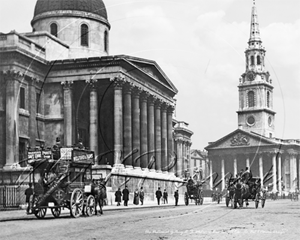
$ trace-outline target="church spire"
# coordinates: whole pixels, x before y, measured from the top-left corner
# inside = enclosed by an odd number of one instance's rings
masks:
[[[253,3],[251,15],[251,19],[250,32],[249,44],[256,41],[261,42],[259,27],[258,19],[257,14],[257,12],[255,4],[255,0],[253,2]]]

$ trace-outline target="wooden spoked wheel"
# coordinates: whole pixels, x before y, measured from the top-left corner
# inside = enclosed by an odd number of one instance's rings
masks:
[[[56,218],[58,218],[60,216],[61,212],[61,208],[59,207],[54,207],[56,208],[51,208],[52,215]]]
[[[83,209],[83,194],[81,190],[77,188],[75,189],[74,189],[71,195],[70,204],[70,212],[71,216],[75,218],[79,217],[82,213]]]
[[[47,208],[39,208],[35,209],[35,213],[34,211],[35,216],[39,219],[43,219],[45,217],[47,210]]]
[[[85,211],[85,215],[87,216],[91,216],[95,214],[95,197],[93,195],[89,195],[86,201]]]

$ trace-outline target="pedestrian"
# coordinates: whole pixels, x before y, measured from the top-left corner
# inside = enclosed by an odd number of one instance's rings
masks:
[[[115,202],[117,202],[117,206],[120,206],[121,199],[122,195],[122,193],[119,187],[118,189],[115,193]]]
[[[139,192],[137,187],[135,191],[134,190],[134,195],[133,204],[138,205],[139,203]]]
[[[160,200],[162,196],[162,193],[159,186],[158,189],[156,192],[156,196],[158,205],[160,205]]]
[[[124,206],[128,206],[129,196],[129,191],[126,185],[124,190],[123,188],[122,194],[123,196]]]
[[[143,205],[144,199],[144,191],[142,186],[140,189],[139,196],[141,204],[142,205]]]
[[[178,201],[179,197],[178,190],[176,190],[174,194],[175,202],[175,206],[178,206]]]
[[[33,194],[32,183],[29,183],[29,189],[28,187],[25,191],[26,200],[25,198],[26,202],[25,200],[27,206],[27,210],[26,211],[28,215],[30,212],[31,205],[30,198]]]
[[[168,194],[166,190],[167,189],[164,189],[163,196],[164,204],[168,204]]]

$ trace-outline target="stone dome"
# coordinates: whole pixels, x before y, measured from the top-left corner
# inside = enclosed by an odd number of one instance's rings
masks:
[[[107,22],[107,12],[104,4],[102,0],[38,0],[36,4],[34,14],[34,18],[40,14],[53,11],[63,10],[80,11],[85,12],[92,13],[99,16],[99,17],[104,18]]]

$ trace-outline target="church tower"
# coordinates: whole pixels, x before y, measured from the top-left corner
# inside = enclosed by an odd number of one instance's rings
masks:
[[[260,36],[256,7],[254,2],[251,15],[250,37],[248,42],[248,46],[245,52],[246,68],[245,73],[242,74],[238,88],[239,88],[239,98],[238,123],[239,127],[246,131],[251,131],[270,138],[274,137],[274,119],[276,114],[273,110],[273,87],[269,72],[265,70],[265,55],[266,51],[262,45],[262,42]]]

